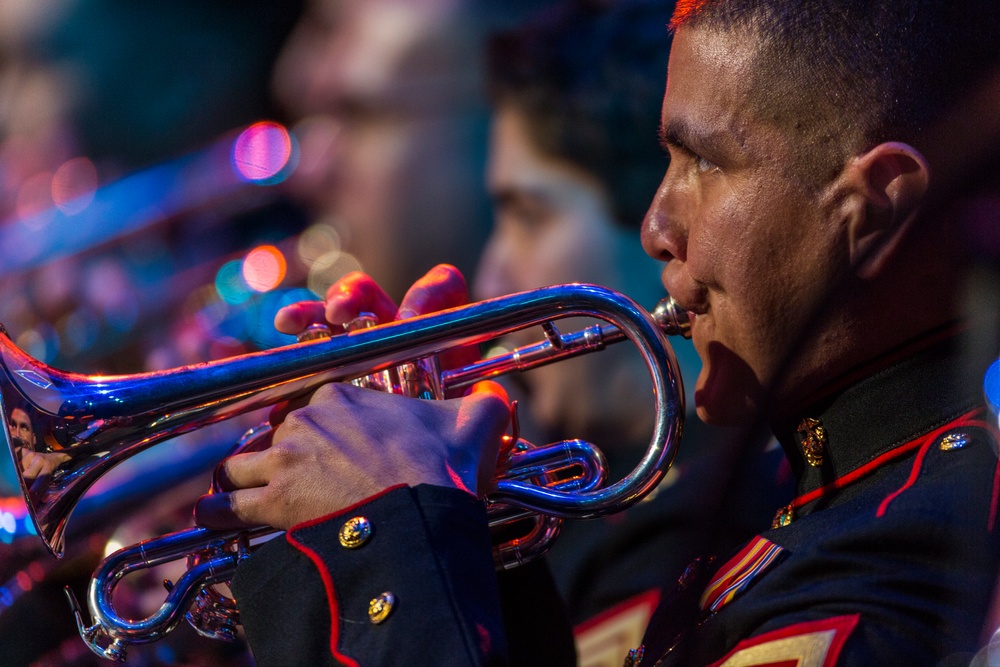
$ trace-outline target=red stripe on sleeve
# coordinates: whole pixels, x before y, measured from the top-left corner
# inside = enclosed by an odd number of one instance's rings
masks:
[[[357,508],[406,485],[401,484],[390,487],[371,497],[354,504],[337,512],[303,522],[294,526],[286,532],[286,538],[289,543],[309,558],[316,568],[322,580],[326,594],[331,618],[330,637],[330,650],[333,657],[349,667],[358,667],[358,663],[353,659],[339,652],[339,608],[331,574],[325,563],[318,553],[298,540],[292,532],[322,523],[334,517],[348,513]]]

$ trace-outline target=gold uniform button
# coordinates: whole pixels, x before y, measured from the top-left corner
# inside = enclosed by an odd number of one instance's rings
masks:
[[[376,624],[380,624],[388,618],[394,608],[396,601],[395,596],[390,592],[385,592],[370,601],[368,613],[371,623]]]
[[[346,548],[353,549],[359,548],[369,541],[372,533],[372,526],[369,520],[362,516],[357,516],[346,521],[341,528],[339,532],[339,541],[342,546]]]

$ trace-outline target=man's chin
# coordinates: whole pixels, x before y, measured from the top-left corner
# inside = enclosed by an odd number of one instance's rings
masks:
[[[719,406],[708,402],[703,403],[699,401],[696,393],[696,413],[700,420],[707,424],[726,427],[738,427],[750,425],[755,417],[757,410],[750,408],[744,403],[734,400],[731,404]]]
[[[761,417],[761,391],[752,374],[742,373],[710,373],[707,378],[704,373],[699,376],[694,395],[696,411],[699,418],[707,424],[730,427],[751,426]]]

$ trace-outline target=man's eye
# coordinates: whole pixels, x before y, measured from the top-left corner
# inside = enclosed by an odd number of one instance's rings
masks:
[[[523,199],[504,207],[502,212],[510,222],[523,229],[534,229],[539,227],[545,223],[550,216],[550,212],[549,207],[542,202],[534,199],[524,200]]]
[[[703,173],[707,173],[714,170],[718,169],[717,165],[703,157],[699,156],[696,156],[696,165],[699,172]]]

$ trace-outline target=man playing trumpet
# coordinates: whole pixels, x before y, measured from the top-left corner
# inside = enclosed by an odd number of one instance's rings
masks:
[[[983,643],[998,564],[996,433],[982,412],[982,376],[995,347],[978,359],[963,354],[976,328],[961,306],[973,259],[965,244],[970,216],[954,192],[940,193],[934,170],[946,165],[938,141],[948,114],[1000,61],[995,43],[1000,11],[992,0],[960,5],[923,0],[904,3],[840,0],[696,0],[678,4],[660,135],[672,160],[643,224],[646,252],[666,262],[663,285],[692,316],[693,339],[703,364],[695,386],[698,415],[707,422],[735,424],[766,418],[783,446],[798,479],[798,495],[757,538],[734,547],[684,583],[693,599],[666,603],[628,664],[890,664],[922,665],[967,658]],[[509,408],[489,384],[456,401],[425,402],[329,384],[285,417],[269,450],[232,457],[221,468],[227,493],[201,500],[198,522],[215,527],[264,523],[289,530],[242,564],[233,583],[251,642],[261,664],[496,664],[504,659],[504,634],[480,495],[487,494]],[[459,304],[465,297],[462,276],[441,266],[412,288],[398,308],[365,276],[350,276],[329,292],[322,313],[305,306],[279,315],[278,326],[294,331],[320,317],[339,324],[368,309],[384,320]],[[996,187],[995,172],[966,171],[961,197]],[[341,532],[358,516],[371,530],[358,540]],[[285,609],[293,623],[272,622]]]

